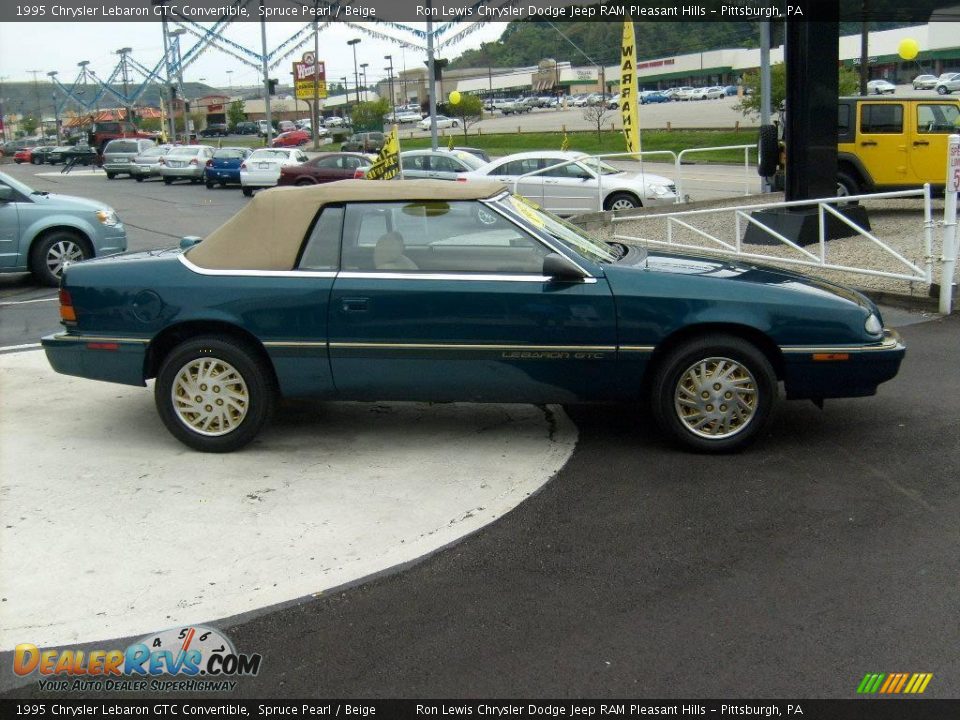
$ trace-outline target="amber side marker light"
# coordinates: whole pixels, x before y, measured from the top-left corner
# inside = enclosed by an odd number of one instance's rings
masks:
[[[849,353],[817,353],[812,356],[813,361],[820,361],[824,362],[837,361],[845,361],[849,360]]]
[[[95,350],[100,350],[115,351],[119,350],[119,344],[111,342],[91,342],[86,345],[88,349]]]
[[[76,314],[73,306],[71,297],[68,291],[64,289],[59,290],[60,315],[62,322],[76,322],[77,320]]]

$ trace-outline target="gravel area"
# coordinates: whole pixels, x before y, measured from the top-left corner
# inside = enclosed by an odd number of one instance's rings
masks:
[[[864,201],[874,236],[920,267],[924,264],[924,217],[922,197]],[[679,219],[730,244],[735,244],[735,213],[724,208],[782,202],[782,192],[678,206],[675,212],[710,210],[704,213]],[[630,242],[655,249],[664,247],[644,242],[645,239],[667,240],[667,218],[643,218],[674,211],[663,207],[633,211],[620,217],[636,218],[626,222],[609,223],[609,214],[580,217],[579,222],[599,236],[609,239],[615,234],[637,239]],[[829,240],[826,244],[826,261],[831,264],[898,273],[912,272],[895,257],[865,237],[856,236]],[[838,281],[863,290],[915,298],[929,298],[930,285],[926,283],[778,262],[773,259],[758,261]],[[938,281],[942,242],[943,198],[932,202],[933,231],[934,283]],[[741,251],[785,258],[804,259],[803,253],[779,243],[775,245],[743,245]],[[718,246],[697,233],[674,222],[672,241],[705,249]],[[805,247],[809,251],[819,256],[819,244]],[[741,219],[741,236],[745,231],[748,221]]]

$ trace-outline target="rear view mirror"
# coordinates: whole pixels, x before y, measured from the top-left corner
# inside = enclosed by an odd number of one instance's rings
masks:
[[[202,241],[202,238],[198,236],[183,236],[179,244],[180,249],[186,250],[198,244]]]
[[[0,202],[10,202],[13,198],[13,190],[8,186],[0,185]]]

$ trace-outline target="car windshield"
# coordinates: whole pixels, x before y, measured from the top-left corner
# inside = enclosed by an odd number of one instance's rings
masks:
[[[594,171],[598,171],[603,175],[608,175],[622,173],[625,171],[620,169],[619,169],[602,160],[595,158],[585,157],[580,160],[580,164],[584,165],[588,168]]]
[[[245,151],[241,149],[231,148],[223,148],[215,151],[214,158],[219,159],[243,159],[245,156]]]
[[[111,153],[129,153],[138,151],[138,145],[136,141],[118,140],[109,142],[104,152]]]
[[[2,184],[10,187],[24,195],[30,195],[35,192],[32,188],[4,173],[0,173],[0,184]]]
[[[198,148],[192,147],[179,147],[171,149],[169,156],[196,156],[199,152]]]
[[[470,153],[465,151],[458,151],[456,150],[450,153],[460,160],[463,164],[467,165],[470,169],[475,170],[486,164],[483,161]]]
[[[609,245],[585,234],[583,230],[543,209],[528,199],[514,194],[509,194],[497,201],[500,205],[509,209],[518,214],[534,226],[548,234],[582,256],[592,261],[602,263],[612,263],[618,261],[619,254]]]
[[[170,152],[170,148],[162,147],[156,147],[143,151],[140,156],[144,158],[165,156]]]

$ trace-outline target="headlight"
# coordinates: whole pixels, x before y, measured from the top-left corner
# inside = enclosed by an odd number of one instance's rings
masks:
[[[96,212],[96,216],[99,222],[108,226],[114,226],[118,224],[119,220],[114,210],[110,209],[111,210],[100,210]]]
[[[876,314],[871,313],[865,322],[864,329],[868,334],[876,336],[881,335],[883,331],[883,326]]]
[[[662,196],[673,194],[674,191],[672,186],[668,184],[648,184],[646,187],[647,195]]]

